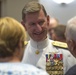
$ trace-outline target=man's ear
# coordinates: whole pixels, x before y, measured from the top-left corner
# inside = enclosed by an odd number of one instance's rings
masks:
[[[72,42],[73,50],[75,50],[76,50],[76,43],[73,39]],[[75,51],[75,52],[76,52],[76,51]]]
[[[25,21],[21,21],[21,23],[24,27],[27,32],[27,30],[26,26],[24,22]]]
[[[69,47],[71,51],[71,52],[75,52],[74,51],[76,47],[75,41],[71,40],[69,40],[68,44],[69,42]]]
[[[70,51],[75,58],[76,56],[76,42],[73,40],[71,40],[70,47],[71,45],[70,49],[71,47]]]
[[[50,16],[48,14],[47,19],[47,24],[49,27],[50,20]]]

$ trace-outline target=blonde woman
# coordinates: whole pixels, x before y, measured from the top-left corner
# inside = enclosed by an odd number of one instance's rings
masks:
[[[24,74],[30,75],[34,74],[35,75],[48,75],[47,73],[43,71],[38,69],[35,67],[31,65],[20,63],[21,60],[23,56],[24,48],[25,47],[24,42],[26,39],[26,33],[24,28],[19,22],[14,19],[9,17],[4,17],[6,18],[1,18],[0,21],[0,75],[26,75]]]

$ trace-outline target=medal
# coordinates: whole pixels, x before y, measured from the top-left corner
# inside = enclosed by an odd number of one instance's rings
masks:
[[[37,50],[36,49],[35,54],[39,54],[40,52],[41,51]]]
[[[50,66],[50,62],[48,62],[50,61],[46,62],[46,66]]]

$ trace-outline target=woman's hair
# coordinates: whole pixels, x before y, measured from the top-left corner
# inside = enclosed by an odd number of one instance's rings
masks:
[[[4,17],[6,18],[1,18],[0,21],[0,57],[2,58],[12,56],[15,51],[15,50],[17,47],[19,43],[19,41],[23,42],[23,46],[24,46],[24,42],[26,38],[26,35],[24,27],[17,21],[14,19],[10,17]]]

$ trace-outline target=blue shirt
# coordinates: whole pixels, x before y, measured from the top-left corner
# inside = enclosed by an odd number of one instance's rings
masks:
[[[0,75],[48,75],[46,72],[33,66],[28,64],[18,63],[0,63]]]

